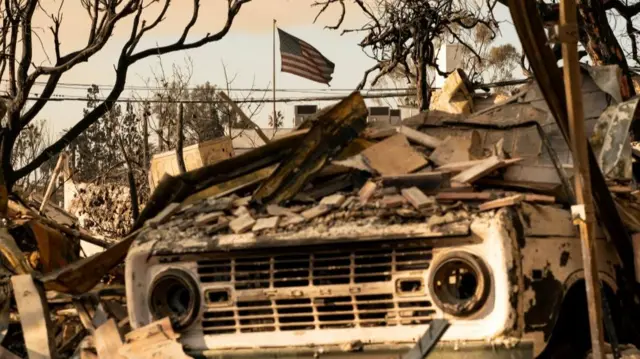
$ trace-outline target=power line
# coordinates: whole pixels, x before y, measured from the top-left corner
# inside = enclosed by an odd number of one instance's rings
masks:
[[[297,88],[277,88],[276,92],[305,93],[353,92],[355,88]],[[100,89],[110,89],[114,87],[113,85],[85,83],[67,83],[59,82],[56,87],[74,90],[85,90],[95,84]],[[475,88],[491,88],[528,83],[531,79],[524,79],[510,80],[484,84],[475,84]],[[214,88],[225,91],[236,92],[245,92],[249,91],[256,92],[265,92],[272,91],[272,88],[238,88],[222,86],[213,86]],[[127,85],[124,88],[125,91],[159,91],[166,90],[166,88],[157,86]],[[382,93],[394,91],[415,91],[415,88],[406,87],[404,88],[372,88],[362,89],[361,92],[378,92]],[[45,81],[36,81],[35,85],[44,86],[48,83]],[[198,87],[185,87],[186,90],[193,90]],[[7,82],[10,80],[2,79],[1,82]]]
[[[219,103],[225,104],[227,102],[220,100],[214,100],[210,101],[204,100],[170,100],[148,99],[124,98],[120,98],[110,102],[117,103],[180,103],[187,104],[192,103],[197,104],[208,103],[206,104]],[[304,102],[319,101],[337,101],[341,100],[346,96],[322,96],[318,97],[309,97],[287,98],[276,99],[276,103]],[[43,100],[55,102],[76,101],[86,102],[89,98],[83,97],[59,96],[61,97],[29,97],[28,100],[36,101]],[[411,96],[415,96],[415,92],[402,92],[378,94],[362,94],[362,97],[366,99],[400,97]],[[263,98],[247,98],[245,99],[234,99],[233,101],[237,103],[271,103],[274,101]],[[91,100],[102,102],[109,102],[107,98],[92,98]]]
[[[276,88],[276,91],[283,92],[350,92],[354,91],[354,88],[281,88],[283,89]],[[65,83],[59,82],[56,87],[57,88],[75,89],[80,90],[85,90],[95,84],[100,89],[109,89],[114,87],[113,85],[84,83]],[[123,90],[130,91],[160,91],[168,89],[160,86],[126,85]],[[234,92],[245,91],[263,92],[272,91],[272,88],[238,88],[222,86],[212,86],[219,90],[230,91]],[[410,91],[414,88],[410,88],[369,88],[361,90],[363,92],[378,92],[401,91]],[[40,86],[44,86],[48,83],[45,81],[38,81],[34,84]],[[198,88],[196,87],[186,87],[183,89],[192,90]],[[10,80],[2,79],[1,82],[7,82]]]

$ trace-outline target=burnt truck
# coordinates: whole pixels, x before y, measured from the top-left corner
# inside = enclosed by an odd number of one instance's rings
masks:
[[[519,208],[507,208],[471,215],[464,211],[450,211],[427,226],[429,219],[417,217],[400,224],[380,213],[343,222],[338,218],[310,227],[257,236],[252,233],[212,236],[207,234],[207,226],[192,225],[195,218],[217,204],[206,201],[187,210],[156,230],[147,232],[131,248],[126,262],[127,292],[131,325],[139,327],[169,315],[175,319],[174,325],[188,354],[217,358],[345,357],[399,358],[418,341],[435,318],[446,318],[451,323],[431,357],[535,358],[547,348],[559,318],[562,300],[572,294],[572,304],[584,302],[583,273],[579,240],[568,210],[523,202]],[[609,291],[616,292],[615,276],[616,254],[605,239],[599,239],[598,246],[600,275]],[[578,305],[563,312],[572,323],[586,316],[586,306]],[[587,323],[581,329],[588,338],[572,344],[587,346],[569,348],[569,353],[589,348]]]
[[[134,329],[169,316],[186,352],[197,358],[401,358],[424,337],[435,320],[445,319],[449,324],[428,358],[581,358],[589,352],[590,344],[580,240],[570,209],[571,155],[535,84],[498,106],[490,106],[469,116],[448,115],[436,116],[434,112],[404,121],[404,128],[364,130],[358,155],[334,161],[313,176],[295,199],[279,206],[254,206],[250,197],[262,179],[251,178],[247,183],[207,190],[169,207],[141,231],[126,258],[126,289],[130,322]],[[598,269],[610,318],[619,329],[618,284],[619,257],[610,241],[597,229]],[[614,141],[598,120],[611,99],[586,75],[584,81],[587,121],[594,149],[603,154],[602,144]],[[614,197],[631,232],[638,232],[636,196],[619,190]],[[630,176],[630,154],[622,150],[608,165],[606,174],[622,183]],[[416,132],[438,139],[430,149]],[[457,182],[474,170],[476,176]],[[619,340],[624,342],[624,330],[618,330]],[[493,167],[477,170],[493,160]],[[404,174],[388,173],[401,167]],[[270,169],[261,178],[274,175]]]

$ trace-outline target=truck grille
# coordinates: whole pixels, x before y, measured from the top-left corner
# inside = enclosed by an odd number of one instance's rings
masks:
[[[434,312],[429,301],[423,299],[399,301],[393,293],[366,295],[323,297],[291,299],[283,299],[237,302],[233,310],[210,310],[204,313],[203,324],[204,334],[219,334],[241,332],[263,332],[326,329],[364,327],[375,327],[424,324],[430,321]]]
[[[210,308],[204,313],[202,323],[205,334],[216,334],[242,332],[285,331],[423,324],[429,322],[434,312],[428,298],[419,292],[409,297],[399,294],[391,282],[395,275],[417,271],[419,278],[424,278],[423,273],[428,267],[432,257],[432,248],[423,244],[390,244],[383,248],[327,250],[280,255],[244,256],[233,256],[223,259],[211,259],[198,261],[198,271],[201,282],[229,286],[235,289],[235,301],[229,295],[230,305],[220,309]],[[366,283],[382,283],[376,293],[358,293],[310,296],[301,291],[299,296],[294,297],[253,300],[244,299],[241,291],[262,290],[297,287],[303,289],[311,287],[319,290],[333,286],[356,285]]]

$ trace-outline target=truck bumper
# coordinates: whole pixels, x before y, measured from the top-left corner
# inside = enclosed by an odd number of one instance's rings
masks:
[[[403,359],[404,355],[410,351],[412,345],[377,345],[365,346],[360,350],[355,351],[343,349],[337,347],[327,348],[306,348],[258,349],[252,350],[246,349],[236,350],[193,352],[187,353],[195,358],[212,359],[276,359],[329,358],[333,359],[360,358],[383,359]],[[503,345],[497,345],[484,342],[478,343],[474,342],[456,343],[440,343],[428,354],[427,359],[473,359],[477,358],[496,359],[533,359],[533,342],[522,341],[513,346],[507,347]],[[410,358],[414,359],[423,359],[421,358]]]

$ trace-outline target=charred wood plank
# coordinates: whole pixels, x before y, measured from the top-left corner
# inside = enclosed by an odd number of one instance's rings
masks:
[[[264,204],[278,204],[293,198],[314,175],[318,173],[331,158],[339,154],[353,139],[357,138],[366,125],[367,108],[362,97],[358,92],[354,92],[324,114],[313,124],[296,149],[276,170],[270,177],[266,179],[254,194],[253,198],[256,202]]]
[[[291,150],[300,142],[307,132],[305,129],[282,137],[256,149],[202,168],[187,172],[179,176],[173,176],[165,175],[154,191],[134,225],[133,230],[141,228],[145,221],[155,216],[171,202],[181,202],[189,196],[212,186],[229,181],[235,178],[249,174],[277,163],[290,154]]]
[[[41,283],[35,281],[30,274],[12,276],[11,281],[23,331],[26,349],[30,359],[58,358],[56,350],[55,334],[44,292]]]

